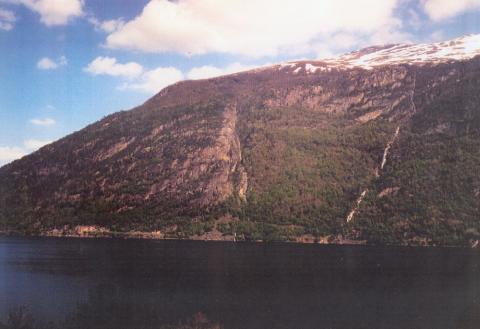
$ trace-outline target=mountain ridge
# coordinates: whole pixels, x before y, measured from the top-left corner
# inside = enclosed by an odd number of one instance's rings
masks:
[[[479,239],[480,185],[478,141],[480,122],[478,91],[480,87],[480,60],[472,50],[460,59],[444,60],[447,56],[457,56],[463,39],[463,48],[478,36],[468,36],[438,47],[435,60],[420,63],[403,58],[407,63],[392,62],[392,50],[405,53],[406,47],[390,46],[367,54],[368,60],[358,53],[332,61],[304,61],[280,64],[210,79],[180,82],[166,88],[137,108],[113,114],[26,157],[0,168],[0,222],[4,230],[33,234],[73,234],[77,231],[108,232],[157,232],[157,237],[265,240],[322,241],[326,242],[355,241],[389,244],[466,245]],[[424,52],[431,48],[422,46]]]

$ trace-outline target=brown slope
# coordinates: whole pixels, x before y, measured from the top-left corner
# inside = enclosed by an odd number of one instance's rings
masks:
[[[406,65],[380,67],[370,70],[337,68],[309,73],[305,61],[291,66],[278,66],[207,80],[182,82],[166,88],[141,106],[129,111],[117,113],[43,148],[37,152],[0,169],[0,215],[4,229],[39,232],[68,225],[99,225],[115,230],[154,230],[176,225],[180,232],[192,221],[218,219],[229,213],[244,221],[272,224],[318,235],[335,234],[343,230],[346,216],[362,189],[373,183],[386,145],[398,125],[409,125],[411,118],[431,103],[444,88],[464,79],[464,63],[410,67]],[[227,233],[239,228],[229,224],[222,229]],[[246,227],[246,233],[250,234],[259,228]],[[416,109],[412,107],[411,96],[415,93]],[[477,63],[474,59],[470,65],[477,70]]]

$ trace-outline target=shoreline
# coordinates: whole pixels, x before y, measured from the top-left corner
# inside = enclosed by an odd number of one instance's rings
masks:
[[[131,231],[123,232],[111,231],[109,228],[92,225],[79,225],[72,227],[66,226],[32,234],[30,234],[20,231],[0,231],[0,235],[34,236],[45,237],[60,237],[83,238],[105,238],[128,239],[166,240],[213,241],[238,242],[253,242],[262,243],[277,242],[307,244],[323,244],[346,245],[366,245],[368,241],[348,239],[339,236],[331,236],[315,237],[312,235],[303,235],[295,237],[291,239],[275,240],[254,240],[239,236],[220,232],[216,227],[211,230],[200,235],[183,236],[178,234],[174,229],[167,229],[163,231]]]
[[[150,232],[132,231],[128,232],[96,231],[88,230],[87,232],[61,231],[52,231],[42,232],[38,234],[28,234],[18,231],[0,231],[0,237],[64,238],[81,239],[105,239],[128,240],[146,240],[169,241],[193,241],[214,242],[249,243],[262,244],[279,243],[304,245],[330,245],[337,246],[341,245],[350,246],[371,246],[384,247],[437,248],[453,248],[480,249],[477,241],[472,242],[470,245],[438,245],[422,243],[418,244],[407,243],[401,244],[372,244],[365,240],[357,240],[345,239],[338,237],[333,238],[329,237],[324,237],[316,239],[312,239],[312,237],[305,238],[305,236],[298,237],[294,240],[251,240],[245,239],[235,240],[233,235],[229,235],[207,234],[199,236],[181,237],[172,236],[158,231]]]
[[[37,234],[27,234],[23,232],[15,231],[0,231],[0,237],[27,237],[50,238],[94,239],[106,239],[129,240],[138,240],[179,241],[192,241],[215,242],[248,243],[262,243],[266,244],[271,243],[276,243],[317,245],[360,245],[365,246],[369,245],[367,241],[361,240],[339,239],[337,238],[331,241],[327,241],[327,237],[324,237],[317,240],[300,237],[294,240],[257,240],[239,239],[235,240],[233,235],[226,235],[219,238],[210,237],[208,234],[199,236],[182,237],[168,236],[164,235],[160,236],[154,232],[108,232],[88,234],[74,234],[70,233],[64,234],[52,234],[49,232],[44,232]]]

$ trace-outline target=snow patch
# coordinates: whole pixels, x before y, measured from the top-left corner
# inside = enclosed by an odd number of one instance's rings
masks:
[[[370,49],[363,50],[344,55],[338,58],[328,60],[329,64],[336,65],[342,64],[362,67],[368,69],[376,66],[392,64],[415,63],[440,63],[455,60],[464,60],[472,58],[480,54],[480,35],[469,35],[446,42],[435,43],[431,44],[405,45],[395,45],[380,47],[373,47]]]
[[[296,66],[298,64],[294,62],[289,62],[287,63],[283,63],[279,64],[279,70],[286,68],[292,68]]]
[[[400,44],[377,46],[367,48],[339,56],[335,58],[326,59],[319,61],[312,61],[308,63],[302,62],[291,62],[279,64],[278,71],[287,68],[293,69],[292,73],[297,74],[303,67],[307,74],[312,74],[318,72],[329,72],[333,69],[339,70],[360,67],[368,70],[380,66],[386,65],[413,64],[421,65],[426,64],[436,64],[454,61],[467,60],[480,55],[480,34],[476,35],[469,35],[448,41],[429,44]]]
[[[314,73],[319,69],[322,67],[318,67],[313,65],[309,63],[308,62],[305,66],[305,69],[307,73]]]
[[[464,41],[464,50],[466,54],[472,54],[476,55],[479,53],[480,45],[480,35],[473,35],[466,37]]]

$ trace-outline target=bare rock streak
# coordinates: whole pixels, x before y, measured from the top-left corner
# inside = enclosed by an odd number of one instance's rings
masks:
[[[389,153],[392,146],[398,138],[400,131],[401,126],[399,125],[396,129],[394,134],[387,144],[384,150],[382,160],[379,168],[375,170],[376,177],[379,177],[381,172],[384,168],[387,162]],[[353,220],[355,215],[368,192],[368,188],[365,188],[357,199],[352,210],[349,213],[346,219],[347,224],[348,223]],[[416,73],[414,76],[412,90],[410,96],[410,100],[412,107],[412,115],[416,113],[417,109],[414,101],[414,97],[416,85]]]

